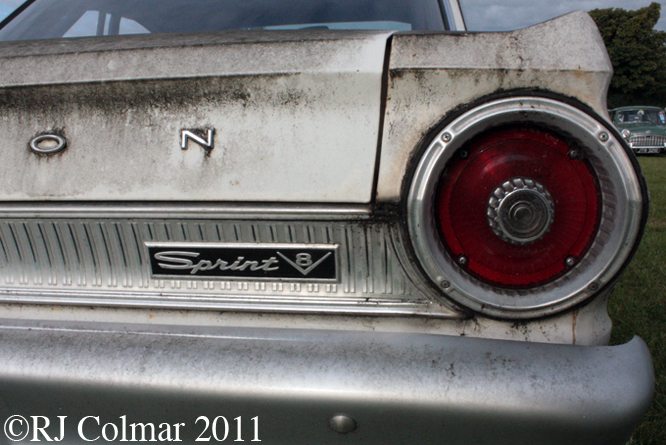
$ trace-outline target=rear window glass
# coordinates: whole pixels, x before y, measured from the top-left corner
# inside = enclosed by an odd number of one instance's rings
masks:
[[[313,28],[318,29],[445,30],[444,20],[439,0],[194,0],[36,0],[20,14],[0,30],[0,40],[19,40],[149,33],[195,32],[266,29],[272,30]]]

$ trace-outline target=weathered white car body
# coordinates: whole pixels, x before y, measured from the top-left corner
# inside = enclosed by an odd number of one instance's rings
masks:
[[[575,13],[530,28],[506,33],[399,33],[380,31],[271,31],[0,43],[0,133],[2,137],[0,202],[0,410],[3,420],[15,415],[49,417],[51,436],[59,436],[58,416],[64,416],[63,443],[81,443],[101,436],[104,423],[180,424],[183,442],[210,435],[198,417],[227,417],[233,442],[241,417],[243,440],[273,443],[477,443],[624,444],[651,399],[653,379],[650,355],[640,338],[621,346],[608,347],[611,325],[604,306],[611,286],[638,243],[647,212],[647,195],[635,162],[606,118],[605,95],[613,71],[595,25],[585,13]],[[424,232],[433,198],[418,188],[446,157],[446,148],[496,125],[514,123],[547,125],[581,142],[599,163],[597,170],[624,174],[603,179],[605,208],[599,227],[614,248],[599,247],[580,261],[581,267],[540,292],[498,290],[458,278],[459,270],[437,256],[443,249]],[[227,249],[238,263],[198,260],[206,249]],[[258,276],[275,268],[283,254],[300,276]],[[332,261],[329,272],[309,277],[326,255]],[[245,256],[264,248],[264,260],[248,260]],[[39,149],[63,148],[50,155],[30,149],[31,140]],[[241,269],[236,275],[214,276],[216,271]]]

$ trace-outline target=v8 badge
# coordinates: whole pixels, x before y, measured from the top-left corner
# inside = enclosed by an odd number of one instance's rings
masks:
[[[331,250],[323,254],[319,259],[315,260],[312,254],[304,252],[296,253],[295,258],[291,259],[286,255],[278,251],[276,253],[289,264],[305,276],[306,276],[318,267],[328,258],[334,254]]]

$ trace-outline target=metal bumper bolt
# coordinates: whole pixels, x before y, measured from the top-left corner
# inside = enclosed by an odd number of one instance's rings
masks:
[[[351,432],[356,429],[356,422],[351,418],[345,415],[336,415],[329,420],[329,427],[338,433],[342,434],[346,434]]]

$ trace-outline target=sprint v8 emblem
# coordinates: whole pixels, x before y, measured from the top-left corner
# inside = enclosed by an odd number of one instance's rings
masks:
[[[151,274],[152,278],[190,279],[194,278],[211,279],[272,280],[307,281],[321,281],[338,282],[338,245],[298,244],[240,244],[212,243],[146,243],[150,260]]]

